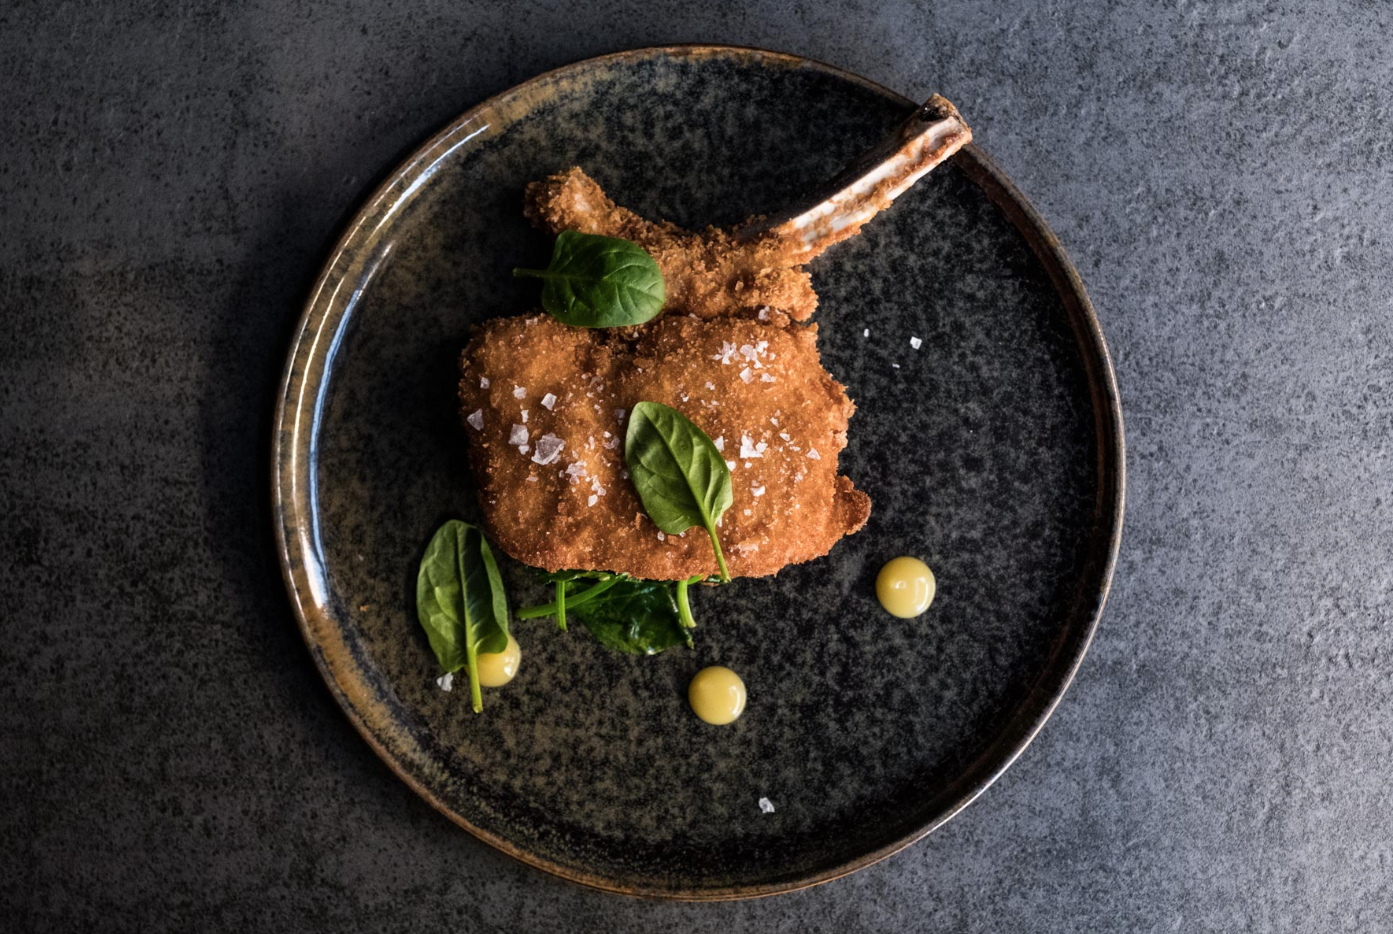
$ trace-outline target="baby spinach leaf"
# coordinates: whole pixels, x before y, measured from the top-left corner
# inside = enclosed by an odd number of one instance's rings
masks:
[[[421,560],[417,583],[418,618],[441,665],[449,673],[466,667],[470,681],[472,706],[477,713],[483,709],[477,670],[477,655],[501,652],[508,646],[508,609],[501,576],[491,550],[480,529],[456,519],[443,524],[432,537]]]
[[[652,655],[679,644],[692,645],[690,633],[682,624],[670,582],[623,579],[594,598],[571,609],[570,615],[581,622],[601,644],[613,650],[627,653]]]
[[[513,269],[514,276],[543,279],[542,304],[544,309],[562,323],[582,327],[610,327],[642,324],[661,313],[666,297],[664,278],[656,262],[645,249],[627,240],[565,230],[557,238],[549,266],[545,270]]]
[[[716,532],[716,522],[732,502],[732,488],[729,470],[723,457],[709,437],[696,425],[675,409],[658,403],[643,401],[636,404],[630,415],[625,444],[625,459],[633,483],[650,519],[666,534],[679,534],[696,525],[704,526],[712,542],[722,582],[730,579]]]

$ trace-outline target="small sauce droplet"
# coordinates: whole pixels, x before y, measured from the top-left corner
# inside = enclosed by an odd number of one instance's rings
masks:
[[[916,558],[903,556],[893,559],[884,565],[876,578],[876,593],[879,601],[885,610],[896,617],[905,618],[914,618],[924,613],[933,601],[936,590],[936,579],[926,563]]]
[[[711,666],[700,671],[693,678],[689,687],[689,702],[696,715],[705,722],[716,725],[730,724],[740,716],[746,705],[746,688],[740,677],[731,669],[721,666]]]
[[[477,655],[477,668],[480,687],[501,687],[510,682],[516,674],[520,663],[521,652],[519,644],[510,632],[507,647],[500,653],[485,653]]]

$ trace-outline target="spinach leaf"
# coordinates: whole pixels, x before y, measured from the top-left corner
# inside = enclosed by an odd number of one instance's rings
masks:
[[[570,615],[581,622],[601,644],[610,649],[626,653],[652,655],[679,644],[692,645],[690,633],[682,624],[669,582],[624,579],[608,588],[602,593],[570,610]]]
[[[544,309],[563,324],[582,327],[611,327],[641,324],[657,316],[664,305],[666,294],[662,273],[653,257],[641,247],[627,240],[564,230],[557,238],[549,266],[546,270],[513,269],[513,276],[542,278],[543,282],[541,301]]]
[[[441,665],[448,673],[466,667],[470,680],[472,705],[476,712],[482,711],[482,699],[477,672],[477,655],[505,651],[508,643],[508,609],[501,576],[491,550],[480,529],[457,519],[443,524],[432,537],[421,560],[417,583],[418,618]]]
[[[625,459],[633,483],[650,519],[666,534],[679,534],[696,525],[704,526],[710,537],[723,583],[730,579],[716,532],[716,522],[733,501],[730,473],[723,457],[709,437],[696,425],[675,409],[658,403],[643,401],[636,404],[630,415],[625,444]]]

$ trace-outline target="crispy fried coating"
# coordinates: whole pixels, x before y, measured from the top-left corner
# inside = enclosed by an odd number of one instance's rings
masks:
[[[679,536],[664,536],[647,517],[625,470],[623,441],[628,413],[638,401],[655,401],[678,409],[714,439],[731,466],[734,500],[717,529],[732,576],[760,577],[827,553],[840,538],[861,528],[870,513],[870,498],[836,470],[854,404],[819,362],[815,326],[788,325],[787,318],[703,320],[698,317],[669,315],[639,328],[597,330],[568,327],[542,314],[489,321],[478,328],[462,354],[459,398],[486,523],[492,539],[511,557],[546,570],[577,569],[618,571],[647,579],[677,579],[718,571],[710,539],[699,526]]]
[[[623,238],[642,245],[657,261],[667,285],[667,315],[690,314],[705,319],[741,314],[767,306],[781,310],[797,321],[806,321],[814,312],[818,302],[808,273],[802,265],[812,257],[797,243],[769,234],[738,244],[730,232],[712,226],[701,232],[688,231],[669,222],[652,222],[612,202],[594,180],[578,167],[528,185],[524,213],[540,227],[556,235],[565,230]]]

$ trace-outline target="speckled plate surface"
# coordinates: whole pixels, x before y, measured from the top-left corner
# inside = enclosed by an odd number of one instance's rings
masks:
[[[578,630],[564,635],[543,621],[515,625],[525,662],[509,688],[487,692],[482,716],[470,712],[467,691],[446,692],[412,606],[415,565],[430,534],[445,517],[478,518],[454,406],[457,354],[473,322],[530,309],[537,287],[509,277],[513,265],[544,265],[550,243],[520,213],[525,182],[579,163],[623,205],[696,228],[774,210],[833,173],[898,121],[917,103],[821,63],[750,49],[683,47],[622,53],[552,71],[474,108],[421,148],[370,197],[336,248],[309,302],[288,360],[273,446],[274,500],[284,574],[310,648],[329,686],[363,736],[409,785],[467,830],[513,856],[577,882],[626,893],[701,899],[765,895],[832,879],[895,852],[941,824],[985,789],[1030,741],[1065,689],[1085,651],[1105,599],[1119,536],[1123,495],[1122,434],[1116,387],[1097,323],[1076,274],[1040,219],[978,149],[969,147],[910,191],[860,235],[813,262],[823,361],[859,404],[841,467],[875,502],[869,525],[821,560],[697,595],[697,647],[645,659],[611,654]],[[883,561],[902,553],[922,555],[938,574],[940,594],[928,615],[906,623],[877,608],[872,581]],[[749,684],[749,710],[732,727],[708,727],[688,712],[684,689],[693,672],[716,662],[736,668]],[[545,599],[529,572],[510,561],[505,569],[514,605]],[[970,123],[974,102],[957,100]]]

